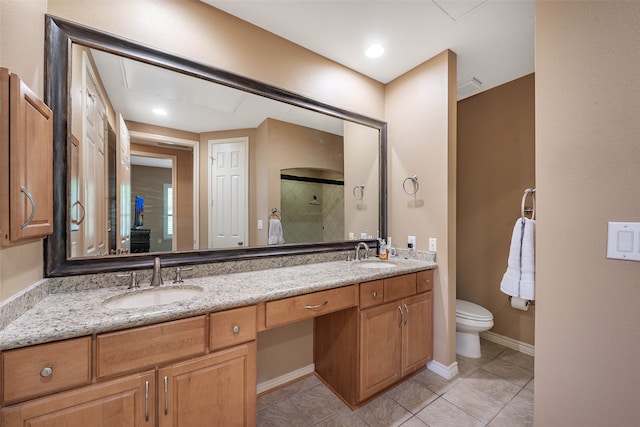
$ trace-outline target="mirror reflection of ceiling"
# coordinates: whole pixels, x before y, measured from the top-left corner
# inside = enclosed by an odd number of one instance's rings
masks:
[[[343,121],[339,119],[253,94],[172,71],[101,51],[92,48],[91,52],[110,100],[115,110],[121,113],[126,120],[197,133],[258,127],[267,117],[339,135],[343,135]],[[154,113],[154,108],[163,111],[166,115]]]

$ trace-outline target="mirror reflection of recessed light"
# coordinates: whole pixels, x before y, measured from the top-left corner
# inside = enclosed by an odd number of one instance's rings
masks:
[[[382,56],[384,52],[384,48],[382,46],[378,45],[372,45],[365,51],[365,55],[370,58],[377,58]]]
[[[159,108],[155,108],[151,111],[156,114],[158,115],[165,116],[167,115],[167,111],[163,109]]]

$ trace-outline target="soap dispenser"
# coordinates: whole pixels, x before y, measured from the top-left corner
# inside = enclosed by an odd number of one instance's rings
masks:
[[[388,252],[386,243],[384,239],[382,239],[381,241],[380,239],[379,258],[381,260],[387,260],[388,258]]]

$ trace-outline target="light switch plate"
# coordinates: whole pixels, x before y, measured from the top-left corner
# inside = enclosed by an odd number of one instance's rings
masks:
[[[257,222],[257,228],[258,230],[262,230],[263,228],[263,220],[259,219]]]
[[[429,251],[434,252],[438,251],[437,250],[437,239],[435,238],[429,238]]]
[[[640,261],[640,223],[634,222],[608,222],[608,228],[607,251],[607,258],[614,259]]]

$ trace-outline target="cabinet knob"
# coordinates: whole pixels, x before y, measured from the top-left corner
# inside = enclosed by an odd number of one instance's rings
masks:
[[[371,296],[372,294],[373,298],[377,298],[377,291],[372,291]]]
[[[53,369],[51,366],[47,366],[40,371],[40,376],[43,377],[48,377],[52,375],[53,373]]]
[[[238,325],[234,325],[233,328],[233,332],[234,334],[238,334],[240,331],[240,326]]]
[[[428,284],[430,284],[430,279],[425,279],[425,283]]]

